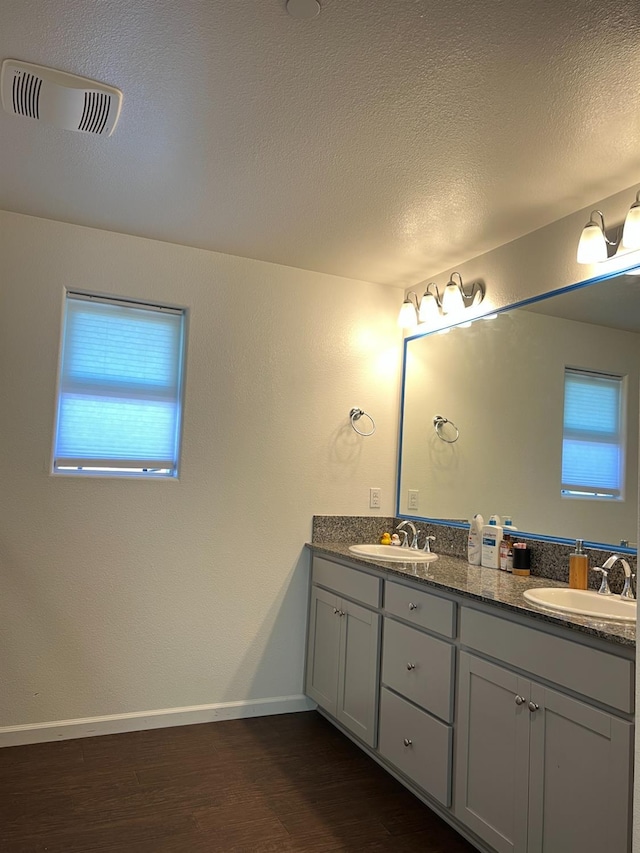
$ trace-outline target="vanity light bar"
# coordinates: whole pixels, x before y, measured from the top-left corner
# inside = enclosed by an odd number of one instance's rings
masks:
[[[453,272],[441,294],[435,282],[429,282],[422,297],[419,302],[416,291],[411,290],[406,295],[398,316],[398,325],[404,329],[414,329],[419,323],[424,323],[442,316],[446,316],[479,304],[483,301],[485,294],[484,282],[477,280],[466,288],[459,272]]]

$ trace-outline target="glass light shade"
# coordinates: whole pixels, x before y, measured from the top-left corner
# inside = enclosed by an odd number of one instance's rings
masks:
[[[405,299],[400,309],[397,322],[400,327],[404,329],[409,329],[414,328],[417,324],[418,320],[415,307],[411,300]]]
[[[451,313],[462,310],[464,307],[464,301],[458,285],[450,282],[446,287],[442,299],[442,307],[443,313]]]
[[[622,245],[625,249],[640,249],[640,203],[634,203],[627,214],[623,228]]]
[[[421,299],[419,311],[419,322],[424,323],[438,318],[439,314],[439,308],[434,295],[430,293],[425,293]]]
[[[605,236],[601,228],[597,223],[589,222],[583,229],[580,239],[577,252],[577,262],[583,264],[588,264],[601,262],[607,260],[607,246]]]

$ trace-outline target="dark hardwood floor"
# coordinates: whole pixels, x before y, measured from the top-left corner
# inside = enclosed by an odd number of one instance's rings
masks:
[[[5,853],[80,853],[87,850],[108,853],[294,853],[321,853],[338,850],[407,853],[471,853],[474,849],[316,712],[312,712],[149,731],[0,749],[0,852]]]

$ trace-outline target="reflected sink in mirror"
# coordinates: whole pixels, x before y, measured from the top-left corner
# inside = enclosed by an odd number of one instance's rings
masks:
[[[349,550],[353,553],[361,557],[365,557],[381,559],[387,561],[418,562],[428,563],[437,559],[437,555],[431,552],[408,548],[389,545],[371,544],[358,544],[349,546]]]
[[[532,604],[548,609],[579,615],[589,616],[593,618],[629,622],[635,622],[637,611],[636,602],[622,599],[618,596],[613,595],[609,596],[601,595],[594,591],[565,588],[542,588],[529,590],[523,593],[525,599]]]

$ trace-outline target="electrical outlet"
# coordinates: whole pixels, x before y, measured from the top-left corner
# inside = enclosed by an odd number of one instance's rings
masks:
[[[370,508],[374,508],[377,509],[381,507],[381,489],[378,487],[370,487]]]
[[[419,508],[419,490],[408,490],[408,510],[413,510],[417,511]]]

